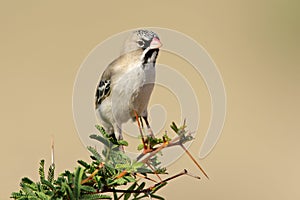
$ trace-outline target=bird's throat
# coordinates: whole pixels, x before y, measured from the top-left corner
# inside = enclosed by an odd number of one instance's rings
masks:
[[[159,49],[149,49],[144,55],[143,60],[143,64],[153,63],[154,65],[156,62],[156,60],[158,55]]]

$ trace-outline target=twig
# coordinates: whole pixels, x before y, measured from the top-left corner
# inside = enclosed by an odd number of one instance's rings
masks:
[[[117,179],[121,178],[127,174],[128,172],[125,170],[121,172],[116,178]]]
[[[162,144],[160,144],[162,145],[158,147],[151,149],[149,149],[149,151],[145,153],[145,151],[143,152],[138,156],[137,156],[136,160],[138,161],[148,153],[151,153],[155,151],[156,153],[153,153],[153,155],[151,157],[161,150],[164,148],[173,146],[180,145],[180,137],[178,136],[175,138],[171,140],[173,141],[169,141],[167,145],[164,144],[168,142],[167,141]],[[161,147],[163,145],[165,146]]]
[[[207,178],[208,179],[209,179],[208,175],[206,173],[200,165],[193,157],[189,151],[187,150],[183,144],[180,144],[180,145],[185,151],[191,159],[196,165],[200,170]]]
[[[99,171],[104,165],[104,164],[102,161],[98,166],[96,170],[88,177],[80,182],[82,183],[80,184],[84,184],[93,178]]]
[[[154,187],[155,187],[162,183],[167,182],[180,176],[185,175],[188,173],[186,169],[184,169],[183,172],[181,172],[168,178],[163,180],[155,185]]]
[[[141,178],[143,178],[151,181],[157,183],[157,181],[148,177],[144,175],[139,173],[135,173],[135,175]]]
[[[183,171],[177,174],[163,180],[159,182],[154,185],[142,190],[124,190],[120,189],[106,188],[98,193],[102,193],[110,192],[125,193],[144,193],[146,194],[150,192],[155,188],[160,185],[166,183],[171,180],[179,177],[183,175],[187,175],[197,179],[200,179],[200,177],[189,174],[187,170],[185,168]]]
[[[161,182],[162,181],[161,177],[157,174],[155,169],[147,162],[146,163],[148,166],[158,178]]]
[[[146,158],[141,161],[143,163],[149,162],[148,161],[149,159],[156,154],[161,151],[161,150],[169,145],[169,142],[164,142],[161,146],[149,153],[149,154]]]
[[[150,152],[148,156],[140,162],[147,163],[149,159],[163,149],[169,147],[178,145],[182,147],[187,154],[195,164],[206,177],[208,180],[209,178],[207,174],[200,165],[194,158],[191,154],[185,147],[180,140],[180,137],[177,137],[172,140],[173,141],[163,143],[162,145]],[[142,157],[139,155],[137,158],[137,160],[141,159]]]

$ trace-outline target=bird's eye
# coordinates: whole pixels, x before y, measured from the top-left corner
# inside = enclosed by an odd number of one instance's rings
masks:
[[[143,40],[138,40],[137,43],[139,47],[143,47],[145,43],[144,42]]]

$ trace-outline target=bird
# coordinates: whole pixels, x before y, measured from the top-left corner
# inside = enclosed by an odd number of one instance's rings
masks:
[[[159,49],[162,45],[159,36],[151,30],[139,29],[132,32],[128,38],[126,39],[122,48],[121,55],[110,63],[103,72],[95,93],[95,107],[96,113],[101,122],[102,125],[107,133],[113,136],[118,140],[123,140],[122,129],[122,124],[126,123],[129,119],[137,120],[140,130],[140,134],[143,136],[140,126],[140,122],[144,120],[150,134],[153,138],[153,133],[149,124],[148,117],[148,108],[149,100],[153,90],[155,81],[155,66],[159,51]]]

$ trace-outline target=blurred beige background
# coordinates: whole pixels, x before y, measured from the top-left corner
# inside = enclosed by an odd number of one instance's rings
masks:
[[[5,1],[1,0],[0,5],[0,80],[1,102],[0,106],[1,138],[0,199],[9,199],[10,193],[19,189],[19,181],[24,175],[36,180],[39,160],[45,158],[50,164],[50,140],[53,135],[55,140],[57,173],[74,168],[78,159],[89,160],[89,154],[77,136],[72,116],[72,89],[76,74],[82,61],[95,46],[108,37],[121,31],[144,26],[154,26],[175,29],[192,37],[209,52],[222,74],[227,92],[228,104],[228,112],[223,133],[213,152],[201,162],[211,179],[198,181],[185,176],[172,182],[159,193],[170,199],[224,199],[228,200],[249,199],[300,199],[299,183],[300,177],[300,147],[299,143],[300,117],[300,70],[299,65],[300,47],[300,1],[234,1],[183,1],[179,3],[175,1],[166,2],[160,1],[133,1],[104,3],[103,1]],[[194,165],[184,156],[169,168],[171,174],[186,168],[193,172],[198,173]],[[199,133],[199,139],[191,146],[191,152],[197,156],[203,133]],[[161,54],[159,60],[172,63],[171,56]],[[209,114],[209,109],[204,106],[201,111]],[[155,95],[152,100],[159,103],[159,98]],[[203,117],[204,123],[208,123],[208,118]],[[208,101],[207,94],[202,101]]]

